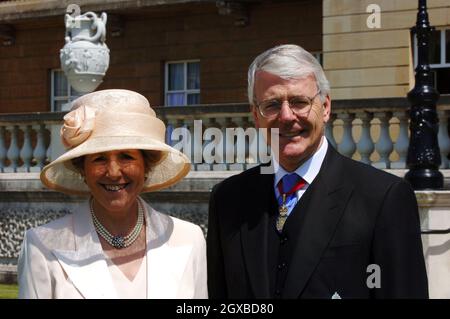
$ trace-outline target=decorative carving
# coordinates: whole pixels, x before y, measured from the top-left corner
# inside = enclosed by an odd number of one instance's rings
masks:
[[[11,260],[14,264],[19,254],[25,231],[29,229],[47,223],[71,212],[65,209],[56,211],[51,209],[50,210],[34,209],[19,209],[9,208],[9,209],[0,209],[0,260]]]
[[[79,92],[86,93],[94,91],[101,82],[109,66],[109,50],[105,43],[106,37],[106,27],[107,17],[106,13],[102,13],[100,19],[94,12],[88,12],[79,16],[73,17],[68,14],[65,15],[66,34],[65,39],[66,44],[60,51],[61,66],[73,88]]]

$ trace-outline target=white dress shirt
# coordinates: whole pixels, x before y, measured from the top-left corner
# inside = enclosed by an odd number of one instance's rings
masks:
[[[298,175],[303,178],[306,182],[305,186],[296,192],[297,202],[298,202],[311,183],[313,182],[319,172],[324,159],[328,148],[328,144],[327,139],[323,136],[322,142],[318,150],[306,161],[301,165],[293,172],[287,172],[273,157],[275,171],[274,184],[274,190],[277,199],[280,195],[277,186],[278,182],[287,174],[291,174],[295,172]],[[289,209],[288,214],[289,215],[291,211]]]

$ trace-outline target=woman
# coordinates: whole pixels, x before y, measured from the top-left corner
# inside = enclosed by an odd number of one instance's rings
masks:
[[[91,196],[71,214],[26,232],[18,264],[19,297],[24,298],[207,298],[205,242],[202,231],[198,226],[160,213],[151,208],[139,197],[140,193],[158,190],[177,183],[189,172],[190,164],[186,156],[164,143],[165,124],[156,117],[146,98],[139,94],[128,90],[104,90],[82,96],[73,102],[72,111],[65,116],[61,134],[62,140],[68,151],[41,170],[41,181],[49,188],[69,194]]]

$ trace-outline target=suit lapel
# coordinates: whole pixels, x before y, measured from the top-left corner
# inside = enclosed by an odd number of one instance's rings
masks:
[[[353,190],[351,186],[345,184],[345,178],[342,174],[341,162],[338,155],[330,145],[328,151],[320,172],[304,196],[311,190],[311,199],[305,211],[298,211],[295,213],[304,215],[297,235],[294,239],[296,244],[287,276],[283,293],[283,298],[296,298],[301,294],[314,270],[319,262],[322,255],[331,240],[338,223],[344,211],[345,206]]]
[[[90,217],[88,204],[86,201],[73,215],[74,222],[73,229],[75,240],[76,250],[72,251],[58,250],[51,251],[63,268],[70,280],[84,298],[117,298],[116,290],[113,285],[112,280],[100,242]]]
[[[273,174],[261,174],[258,169],[253,177],[254,181],[250,184],[257,188],[255,192],[248,192],[249,196],[254,196],[254,198],[249,198],[245,199],[244,209],[241,213],[242,218],[244,218],[241,228],[241,238],[243,250],[247,271],[254,294],[256,298],[270,298],[269,285],[269,281],[267,265],[268,261],[267,248],[269,212],[274,195],[273,188]]]

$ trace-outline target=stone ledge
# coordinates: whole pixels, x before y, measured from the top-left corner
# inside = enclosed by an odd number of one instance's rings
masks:
[[[37,18],[55,16],[63,16],[66,12],[68,4],[75,3],[81,7],[82,13],[89,11],[106,11],[126,9],[134,9],[167,5],[210,2],[206,0],[136,0],[132,1],[126,0],[79,0],[71,2],[69,1],[51,0],[47,1],[37,1],[23,0],[21,1],[9,1],[0,3],[0,21],[10,21],[21,20],[29,18]]]
[[[15,265],[1,265],[0,263],[0,283],[5,284],[17,284],[17,266]]]
[[[429,191],[415,191],[415,192],[419,207],[423,208],[436,207],[450,207],[450,192],[449,190],[445,190],[439,191],[431,190]]]
[[[251,111],[248,103],[235,102],[237,103],[226,103],[204,104],[192,105],[187,108],[183,106],[173,106],[169,107],[161,106],[153,106],[157,116],[161,118],[167,117],[185,119],[201,119],[219,117],[226,115],[235,117],[240,116],[251,116]],[[410,106],[406,97],[399,97],[397,98],[373,98],[332,100],[332,109],[341,112],[344,110],[361,111],[373,111],[373,112],[385,110],[407,110]],[[63,116],[69,111],[64,111],[60,112],[37,112],[0,114],[0,122],[6,123],[27,122],[42,122],[44,121],[58,123],[62,123]],[[450,110],[450,95],[441,95],[437,103],[437,110]]]
[[[48,189],[43,185],[39,179],[39,173],[0,173],[0,202],[77,202],[81,201],[86,197],[80,196],[71,196]],[[240,171],[191,171],[186,177],[177,184],[160,191],[143,194],[144,198],[152,201],[195,202],[208,202],[210,192],[213,187],[224,179],[240,173]],[[415,191],[419,205],[423,207],[434,206],[450,206],[450,169],[441,170],[444,176],[445,190]],[[407,171],[406,169],[386,169],[385,171],[399,177],[403,177]]]
[[[45,186],[43,186],[39,179],[40,173],[25,173],[22,172],[18,173],[0,173],[0,191],[7,189],[11,192],[24,190],[24,183],[32,183],[32,185],[27,184],[26,187],[30,190],[46,190]],[[213,181],[222,180],[242,172],[243,171],[190,171],[181,182],[167,189],[169,190],[183,188],[181,185],[186,184],[186,182]],[[406,169],[382,169],[386,172],[402,178],[408,170]],[[444,174],[444,179],[450,180],[450,169],[444,169],[440,171]],[[4,188],[11,186],[13,188]]]
[[[46,188],[41,182],[39,178],[39,173],[0,173],[0,200],[8,200],[7,197],[1,195],[6,193],[14,196],[14,193],[26,192],[31,193],[41,193],[46,195],[44,196],[59,196],[48,194],[51,193],[58,193]],[[159,192],[205,192],[209,193],[212,187],[224,179],[240,173],[240,171],[192,171],[179,183]],[[69,198],[79,199],[83,197],[77,196],[71,196],[63,195]]]

